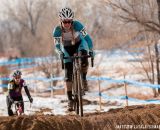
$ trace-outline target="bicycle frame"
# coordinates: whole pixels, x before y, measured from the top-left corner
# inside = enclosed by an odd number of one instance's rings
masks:
[[[64,57],[64,59],[72,59],[73,61],[73,74],[72,78],[73,86],[72,86],[74,102],[74,109],[77,115],[80,115],[82,118],[83,114],[83,103],[82,94],[82,90],[84,89],[82,80],[81,65],[81,58],[88,58],[91,56],[87,55],[79,55],[81,56],[77,55],[79,56]],[[91,58],[92,65],[93,67],[93,58]]]
[[[81,115],[82,117],[83,115],[83,106],[82,95],[82,91],[83,87],[81,73],[81,65],[80,67],[81,62],[80,59],[74,59],[73,62],[73,85],[72,90],[73,88],[74,103],[74,109],[76,112],[76,113]]]

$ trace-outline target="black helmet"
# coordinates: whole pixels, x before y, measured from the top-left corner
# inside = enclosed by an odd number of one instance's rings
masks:
[[[21,71],[17,70],[13,73],[13,77],[20,76],[22,75]]]

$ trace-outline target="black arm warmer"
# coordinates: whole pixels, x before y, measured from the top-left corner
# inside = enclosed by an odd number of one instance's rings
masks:
[[[24,89],[29,99],[31,96],[27,86],[24,86]]]

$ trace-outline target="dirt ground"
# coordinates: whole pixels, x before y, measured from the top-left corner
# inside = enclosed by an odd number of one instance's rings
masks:
[[[154,130],[160,128],[159,124],[160,125],[160,105],[156,105],[150,104],[152,105],[138,106],[131,106],[123,108],[113,109],[109,110],[108,112],[98,113],[88,113],[83,116],[85,117],[80,117],[76,115],[59,116],[49,115],[41,115],[41,114],[29,116],[23,116],[15,117],[17,116],[11,117],[0,117],[0,130],[108,130],[129,129],[136,129],[138,130],[143,129],[149,130],[147,129]]]

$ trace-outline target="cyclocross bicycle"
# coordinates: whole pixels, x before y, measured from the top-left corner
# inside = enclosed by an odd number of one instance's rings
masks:
[[[18,115],[19,116],[23,114],[23,110],[22,105],[23,102],[30,102],[28,101],[14,101],[15,107],[15,115]]]
[[[93,57],[92,57],[89,55],[83,55],[77,54],[79,55],[76,55],[68,57],[64,57],[64,59],[71,59],[73,62],[73,69],[72,84],[73,82],[72,86],[73,98],[73,104],[74,102],[73,108],[77,115],[80,115],[82,118],[83,114],[83,104],[82,95],[84,95],[84,87],[82,78],[81,63],[81,59],[83,58],[87,58],[91,57],[91,65],[93,68],[93,59],[94,61]]]

